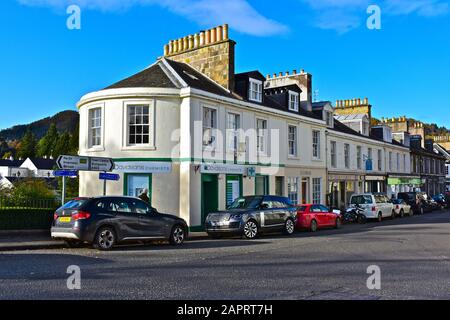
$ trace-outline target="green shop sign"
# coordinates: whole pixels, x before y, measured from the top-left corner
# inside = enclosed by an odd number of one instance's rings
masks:
[[[418,178],[403,178],[399,177],[401,178],[388,178],[388,185],[421,185],[422,183],[422,179]]]

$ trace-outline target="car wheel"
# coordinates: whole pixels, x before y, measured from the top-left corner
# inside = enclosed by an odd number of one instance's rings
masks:
[[[77,240],[65,240],[64,242],[66,246],[66,247],[71,248],[77,248],[81,246],[82,244],[82,242]]]
[[[294,233],[295,229],[295,225],[293,220],[291,219],[287,219],[285,223],[284,232],[284,234],[288,235],[292,235]]]
[[[383,216],[382,218],[382,214],[381,211],[378,215],[377,220],[378,222],[382,222]]]
[[[358,223],[360,224],[364,224],[368,221],[367,220],[366,216],[363,215],[359,215],[357,219]]]
[[[340,218],[336,218],[335,225],[335,229],[340,229],[341,225],[341,220]]]
[[[170,244],[173,245],[181,245],[184,243],[186,235],[185,229],[183,226],[177,225],[173,227],[169,240]]]
[[[250,220],[246,222],[244,226],[244,237],[248,239],[253,239],[257,237],[258,233],[258,227],[255,221],[251,220]]]
[[[312,220],[310,226],[310,231],[312,232],[316,232],[317,230],[317,224],[316,220]]]
[[[400,214],[400,218],[404,218],[404,214],[405,216],[404,212],[404,211],[405,210],[401,209]]]
[[[107,251],[112,249],[116,243],[116,235],[114,230],[110,227],[101,227],[97,232],[94,241],[94,248],[101,250]]]

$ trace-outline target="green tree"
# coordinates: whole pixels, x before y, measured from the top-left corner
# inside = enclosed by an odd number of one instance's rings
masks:
[[[70,155],[77,155],[79,150],[79,125],[78,122],[74,131],[71,136],[70,141]]]
[[[38,147],[38,151],[37,153],[39,157],[48,157],[53,156],[53,153],[55,148],[58,141],[59,135],[55,124],[53,123],[52,123],[46,134],[39,142]]]
[[[61,155],[64,155],[69,154],[70,150],[70,140],[71,138],[69,133],[65,132],[58,139],[54,149],[52,155],[55,159]]]
[[[35,157],[36,155],[37,143],[36,138],[29,128],[21,141],[19,149],[17,153],[18,157],[24,159],[31,157]]]

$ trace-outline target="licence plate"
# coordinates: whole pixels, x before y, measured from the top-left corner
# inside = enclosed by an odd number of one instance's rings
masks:
[[[71,217],[61,217],[59,220],[60,222],[65,223],[70,223],[71,221]]]

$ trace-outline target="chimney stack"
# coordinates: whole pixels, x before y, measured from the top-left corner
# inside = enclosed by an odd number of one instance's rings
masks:
[[[229,26],[226,24],[208,30],[186,36],[177,40],[173,40],[164,46],[164,57],[175,61],[187,63],[192,67],[215,81],[227,89],[234,90],[235,54],[235,42],[229,39]]]

